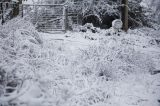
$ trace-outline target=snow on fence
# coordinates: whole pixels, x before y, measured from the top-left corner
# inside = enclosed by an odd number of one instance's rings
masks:
[[[60,4],[48,5],[35,5],[27,4],[23,4],[23,6],[22,10],[23,16],[29,16],[30,19],[33,24],[34,24],[38,31],[46,32],[59,31],[64,31],[66,30],[65,26],[66,20],[65,16],[66,18],[65,6]]]
[[[66,32],[66,30],[71,29],[68,27],[72,26],[73,28],[73,26],[78,24],[78,17],[76,13],[72,14],[66,10],[68,10],[68,7],[66,5],[60,4],[53,4],[49,5],[37,4],[36,5],[30,4],[23,4],[22,7],[22,12],[21,10],[22,16],[29,16],[30,19],[33,24],[34,24],[38,31],[42,32],[46,32],[53,33],[58,31],[62,32]]]

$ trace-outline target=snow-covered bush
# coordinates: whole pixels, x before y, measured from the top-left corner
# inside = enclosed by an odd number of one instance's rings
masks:
[[[155,65],[150,55],[146,53],[141,51],[141,49],[149,47],[149,42],[151,39],[150,37],[146,38],[142,37],[146,35],[135,35],[129,34],[125,36],[125,34],[120,32],[121,33],[120,36],[112,36],[105,38],[101,41],[100,40],[101,45],[99,46],[93,46],[91,47],[87,50],[82,50],[82,53],[79,58],[78,61],[80,61],[84,64],[80,64],[80,66],[82,70],[80,71],[82,75],[89,75],[106,76],[107,79],[117,79],[122,78],[126,75],[133,73],[147,73],[152,71],[155,69]],[[136,47],[138,48],[140,49],[136,49]]]
[[[15,104],[13,103],[12,103],[14,99],[16,99],[20,93],[21,92],[20,89],[23,89],[23,83],[24,83],[26,79],[34,78],[34,69],[28,61],[31,59],[35,59],[43,43],[43,42],[40,36],[34,28],[32,24],[28,21],[24,19],[18,18],[16,18],[6,23],[5,25],[1,26],[1,30],[0,30],[2,37],[1,35],[0,44],[0,84],[1,88],[0,95],[1,99],[0,100],[0,105],[4,105],[7,106]]]
[[[92,23],[87,23],[83,26],[80,26],[79,31],[82,32],[86,32],[99,33],[100,31],[100,29],[95,27],[94,27]]]

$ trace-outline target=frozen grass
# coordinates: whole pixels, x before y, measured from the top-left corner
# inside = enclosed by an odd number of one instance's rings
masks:
[[[1,51],[0,60],[0,104],[3,106],[11,106],[14,104],[17,106],[107,106],[155,106],[159,106],[158,101],[157,101],[160,97],[160,86],[159,74],[155,75],[151,75],[152,71],[159,69],[160,61],[160,54],[158,44],[153,44],[149,42],[156,38],[147,35],[141,30],[133,30],[126,34],[122,32],[118,34],[112,32],[110,37],[105,35],[112,30],[105,31],[103,30],[94,34],[90,32],[82,33],[81,32],[75,33],[69,32],[65,34],[58,35],[40,34],[36,32],[28,21],[21,19],[15,20],[3,26],[1,32],[3,35],[0,40],[0,53]],[[92,37],[97,39],[87,39],[87,37],[92,38]]]

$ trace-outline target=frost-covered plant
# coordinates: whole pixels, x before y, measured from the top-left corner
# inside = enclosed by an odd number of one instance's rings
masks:
[[[135,50],[135,46],[139,46],[140,48],[147,47],[148,45],[149,39],[144,39],[143,37],[139,36],[131,38],[131,37],[131,35],[127,35],[130,36],[130,37],[124,36],[125,37],[120,37],[114,36],[116,37],[111,36],[110,39],[108,36],[108,38],[101,41],[101,45],[99,46],[93,46],[91,47],[87,50],[82,50],[81,53],[82,53],[79,58],[78,61],[84,63],[77,66],[80,67],[81,67],[79,71],[82,75],[87,76],[93,75],[100,76],[104,76],[108,79],[117,79],[122,78],[127,75],[133,73],[147,73],[153,71],[155,68],[154,61],[153,63],[152,57],[147,54],[136,49]]]
[[[83,106],[98,105],[102,103],[107,104],[109,99],[116,95],[114,94],[116,87],[115,87],[117,80],[121,80],[126,78],[125,76],[135,73],[141,74],[139,73],[147,73],[150,69],[154,68],[154,64],[152,62],[152,57],[147,53],[141,50],[149,46],[148,43],[151,37],[144,37],[144,34],[137,31],[130,31],[126,34],[122,32],[116,32],[121,34],[118,36],[115,35],[111,36],[100,36],[103,38],[99,40],[100,45],[93,45],[88,48],[82,49],[75,53],[75,49],[72,49],[70,43],[61,41],[61,39],[49,39],[47,38],[43,41],[39,34],[33,29],[29,29],[33,27],[27,20],[19,19],[20,23],[15,20],[11,21],[11,23],[18,22],[11,27],[7,23],[2,31],[5,36],[0,39],[0,60],[0,83],[3,82],[0,86],[0,103],[4,106],[14,105],[19,106],[27,105],[30,106],[60,106],[65,104],[67,106]],[[11,85],[11,87],[15,89],[12,93],[7,94],[7,97],[5,91],[9,89],[5,87],[7,81],[7,85]],[[86,35],[93,36],[99,36],[100,34],[85,33]],[[9,28],[11,32],[7,32],[4,28]],[[11,29],[14,25],[16,28]]]
[[[0,105],[12,105],[14,104],[14,100],[20,95],[22,95],[20,90],[23,89],[22,84],[23,86],[23,82],[27,79],[34,78],[34,71],[35,71],[32,66],[28,61],[28,60],[37,58],[36,57],[35,55],[37,55],[42,44],[42,40],[37,31],[32,28],[34,28],[30,22],[24,19],[19,18],[15,18],[7,23],[3,26],[1,26],[1,33],[5,34],[4,35],[0,40],[0,83],[1,89],[0,94],[1,98],[0,101]]]

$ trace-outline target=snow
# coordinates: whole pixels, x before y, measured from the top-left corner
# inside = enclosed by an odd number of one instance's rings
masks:
[[[112,22],[112,26],[113,28],[118,30],[122,28],[122,24],[123,24],[121,20],[119,19],[117,19]]]
[[[22,4],[33,4],[41,0],[26,0],[22,2],[24,3]]]
[[[18,2],[18,0],[11,0],[14,2]]]
[[[115,32],[111,29],[107,30],[101,30],[97,33],[93,33],[89,30],[86,32],[70,32],[59,34],[50,34],[37,32],[29,21],[22,19],[15,19],[1,27],[0,34],[0,73],[3,69],[7,74],[1,75],[0,79],[7,79],[6,75],[10,76],[7,83],[11,81],[16,81],[18,84],[15,91],[9,94],[9,96],[5,96],[9,92],[3,92],[8,86],[4,84],[0,84],[1,88],[0,93],[0,104],[4,105],[15,104],[18,106],[159,106],[158,100],[160,99],[160,74],[152,75],[151,73],[156,70],[160,70],[160,47],[158,43],[149,43],[153,40],[158,39],[158,35],[152,37],[153,32],[157,33],[156,31],[150,32],[146,32],[147,29],[141,29],[129,30],[128,33],[122,32]]]

